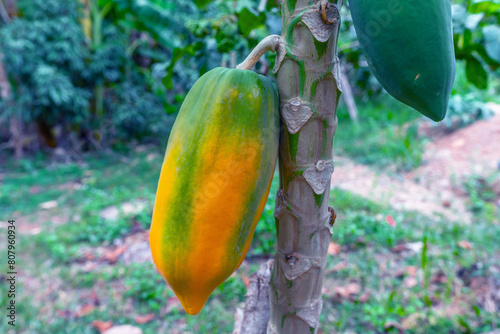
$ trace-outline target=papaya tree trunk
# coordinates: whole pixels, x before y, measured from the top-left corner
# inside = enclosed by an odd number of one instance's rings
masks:
[[[277,236],[277,249],[270,284],[270,299],[271,315],[267,333],[317,333],[319,318],[322,307],[322,289],[327,252],[331,237],[335,213],[329,205],[330,181],[333,170],[333,140],[337,125],[336,110],[340,95],[340,64],[336,53],[342,0],[332,4],[326,0],[281,0],[282,20],[282,42],[280,46],[285,52],[278,53],[276,63],[278,88],[280,99],[280,113],[283,124],[280,141],[279,156],[280,188],[277,194],[275,213]]]
[[[2,0],[0,0],[0,17],[5,24],[7,24],[11,22],[11,19],[5,6]]]

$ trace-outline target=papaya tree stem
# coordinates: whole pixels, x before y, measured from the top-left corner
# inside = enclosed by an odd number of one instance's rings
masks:
[[[265,52],[270,51],[275,52],[279,46],[281,41],[281,37],[277,35],[270,35],[265,38],[260,42],[258,44],[251,52],[243,62],[235,67],[239,69],[251,70],[253,67],[259,60]]]
[[[283,333],[290,334],[317,333],[322,305],[322,288],[325,271],[327,252],[333,230],[332,226],[335,219],[335,211],[329,206],[330,182],[333,169],[333,140],[337,125],[336,109],[341,92],[340,62],[336,54],[342,0],[289,0],[281,1],[282,25],[283,56],[278,53],[275,69],[280,100],[280,114],[284,128],[280,135],[279,160],[280,186],[276,198],[275,212],[277,239],[275,260],[270,282],[270,319],[267,333]]]

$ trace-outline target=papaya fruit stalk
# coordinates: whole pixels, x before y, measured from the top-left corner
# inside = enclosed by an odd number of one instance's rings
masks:
[[[330,183],[333,167],[333,140],[337,125],[336,109],[341,93],[339,59],[336,55],[342,0],[332,3],[325,0],[312,1],[304,0],[281,1],[282,35],[280,49],[285,51],[276,60],[277,83],[280,100],[280,117],[285,128],[280,134],[279,159],[280,187],[277,194],[275,213],[277,237],[277,247],[270,285],[270,302],[271,312],[267,333],[317,333],[322,304],[322,289],[327,252],[331,237],[335,213],[329,205]]]

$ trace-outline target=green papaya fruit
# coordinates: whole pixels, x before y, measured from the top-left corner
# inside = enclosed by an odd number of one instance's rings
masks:
[[[363,52],[371,69],[379,82],[392,96],[435,121],[440,121],[445,117],[449,98],[455,75],[455,64],[450,0],[429,0],[425,1],[405,0],[350,0],[350,9],[355,29]]]

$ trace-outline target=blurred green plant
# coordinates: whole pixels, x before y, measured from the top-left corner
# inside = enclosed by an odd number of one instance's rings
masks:
[[[194,2],[187,0],[164,1],[160,0],[92,0],[88,2],[45,0],[22,0],[18,2],[20,17],[0,28],[0,42],[4,55],[4,63],[14,92],[7,101],[0,101],[3,122],[14,116],[25,122],[24,131],[30,131],[37,127],[44,142],[50,146],[71,146],[80,150],[99,149],[112,145],[122,145],[132,139],[165,141],[174,120],[165,113],[175,113],[189,88],[200,75],[216,66],[235,66],[259,40],[271,32],[279,33],[280,26],[279,11],[271,1],[265,6],[254,0],[239,1],[235,4],[223,0]],[[260,63],[258,69],[267,72],[268,64]]]
[[[418,167],[421,163],[426,140],[419,134],[416,121],[420,115],[412,109],[387,96],[383,95],[362,106],[359,110],[359,116],[361,121],[357,124],[349,121],[348,114],[344,106],[340,106],[338,111],[339,125],[335,138],[335,144],[342,154],[346,155],[361,163],[385,168],[391,166],[397,171],[409,170]]]
[[[14,20],[0,30],[0,43],[4,57],[3,61],[13,89],[13,93],[7,103],[8,107],[4,104],[2,116],[7,117],[14,115],[18,116],[25,122],[32,122],[37,123],[39,127],[51,127],[57,124],[61,124],[68,127],[83,123],[89,118],[89,99],[91,95],[88,85],[89,78],[93,76],[86,65],[91,55],[85,47],[84,35],[78,22],[78,8],[75,2],[48,1],[45,6],[41,5],[46,1],[36,0],[32,2],[24,1],[20,3],[20,10],[26,17]],[[22,8],[23,3],[28,6]]]
[[[27,1],[19,1],[20,18],[14,20],[0,29],[0,43],[4,57],[3,61],[13,90],[9,100],[0,102],[3,122],[13,116],[25,123],[28,130],[35,126],[46,145],[69,147],[79,151],[105,147],[118,141],[129,142],[133,137],[138,139],[157,138],[166,139],[172,123],[165,112],[167,104],[165,98],[161,98],[146,72],[132,59],[135,46],[129,44],[130,32],[105,20],[109,7],[93,12],[93,34],[85,37],[82,25],[84,9],[76,0],[69,1],[39,0]],[[96,3],[91,1],[91,7],[95,8]]]
[[[495,173],[487,177],[475,175],[471,176],[463,182],[463,187],[469,197],[469,206],[471,211],[475,214],[490,222],[496,221],[500,221],[500,210],[498,206],[500,203],[500,182],[498,178],[498,173]]]
[[[165,300],[169,297],[174,295],[171,289],[165,289],[165,284],[163,280],[150,263],[146,263],[133,263],[127,267],[124,285],[125,283],[126,289],[125,296],[133,298],[136,302],[145,304],[152,311],[157,312],[164,306]]]
[[[456,59],[465,61],[466,76],[468,81],[480,89],[487,89],[489,73],[492,73],[500,68],[500,0],[494,0],[475,1],[471,0],[462,0],[457,2],[452,6],[453,22],[454,42]]]
[[[279,178],[277,173],[275,173],[268,198],[261,217],[256,228],[254,237],[249,250],[249,256],[260,256],[273,254],[275,250],[276,235],[276,231],[274,213],[276,194],[279,188]]]

